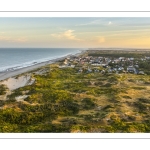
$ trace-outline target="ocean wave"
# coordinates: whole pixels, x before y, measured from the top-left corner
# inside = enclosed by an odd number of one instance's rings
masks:
[[[27,67],[28,67],[41,63],[49,61],[54,61],[52,60],[58,59],[69,56],[69,55],[73,55],[77,54],[81,52],[82,51],[78,50],[77,51],[72,53],[68,53],[63,55],[53,57],[41,58],[43,59],[34,60],[20,64],[16,64],[9,66],[2,67],[0,68],[0,72],[12,71],[20,69]]]

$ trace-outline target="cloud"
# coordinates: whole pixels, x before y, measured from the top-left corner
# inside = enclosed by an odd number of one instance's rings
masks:
[[[113,22],[109,21],[108,25],[111,25],[112,23]]]
[[[0,32],[0,34],[4,34],[6,32]]]
[[[0,36],[0,41],[9,41],[10,39],[10,37],[2,36]]]
[[[86,23],[75,25],[78,26],[82,26],[95,25],[100,25],[104,26],[108,25],[112,25],[112,22],[110,21],[109,20],[108,24],[106,20],[93,20],[93,21]]]
[[[83,26],[92,25],[101,24],[102,23],[101,20],[94,20],[92,21],[87,23],[75,25],[78,26]]]
[[[23,43],[27,41],[27,38],[23,37],[16,38],[5,36],[0,36],[0,41],[13,42]]]
[[[72,40],[80,41],[81,39],[76,38],[76,35],[74,34],[74,30],[67,30],[67,31],[56,34],[52,34],[50,35],[56,38],[62,39],[63,38],[67,39]]]
[[[13,41],[16,42],[23,43],[27,41],[27,40],[28,39],[24,38],[20,37],[22,38],[18,38]]]

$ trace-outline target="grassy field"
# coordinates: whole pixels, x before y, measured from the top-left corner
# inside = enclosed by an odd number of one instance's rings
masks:
[[[44,74],[39,75],[32,72],[32,76],[35,80],[34,84],[30,85],[14,90],[11,95],[8,96],[6,101],[1,100],[0,103],[2,109],[0,109],[0,132],[51,132],[55,133],[68,132],[101,132],[105,133],[112,132],[125,132],[129,133],[140,132],[150,132],[150,77],[149,75],[140,75],[123,73],[121,74],[102,74],[98,72],[94,73],[78,73],[78,68],[64,68],[62,69],[58,68],[59,63],[55,63],[41,68],[41,70],[44,70]],[[21,101],[16,101],[16,97],[21,95],[28,95],[28,97]],[[1,94],[5,93],[3,85],[1,88]]]

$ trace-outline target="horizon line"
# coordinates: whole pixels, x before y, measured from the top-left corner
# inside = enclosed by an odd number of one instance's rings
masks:
[[[73,49],[77,48],[86,49],[149,49],[150,51],[150,48],[135,48],[137,47],[133,48],[129,48],[131,47],[126,48],[122,47],[93,47],[89,48],[75,47],[63,47],[59,48],[61,47],[0,47],[0,49],[5,48],[17,48],[15,49],[20,48],[20,49],[23,48],[34,48],[32,49],[37,48],[57,48],[61,49],[62,48],[64,48],[68,49],[66,48],[71,49],[72,48]]]

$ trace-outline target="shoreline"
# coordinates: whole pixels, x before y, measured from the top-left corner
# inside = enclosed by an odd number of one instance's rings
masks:
[[[35,69],[37,69],[43,66],[47,66],[45,65],[56,63],[56,62],[64,59],[71,56],[76,56],[77,58],[80,54],[81,55],[87,51],[88,50],[80,50],[82,51],[75,54],[71,54],[58,58],[53,59],[43,62],[35,64],[34,64],[31,66],[29,66],[22,68],[11,71],[12,70],[8,71],[0,72],[0,82],[9,78],[14,77],[20,74],[25,73],[26,73]]]

